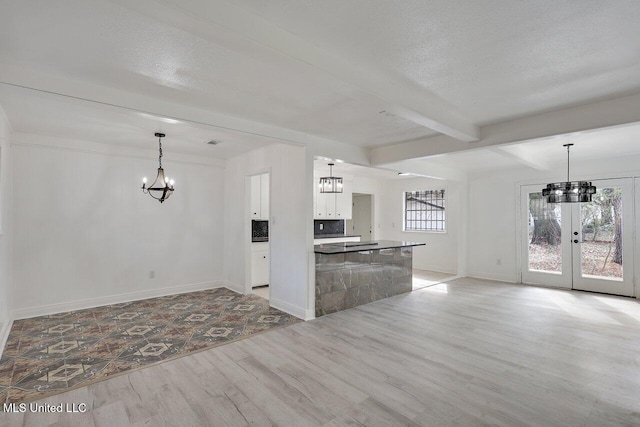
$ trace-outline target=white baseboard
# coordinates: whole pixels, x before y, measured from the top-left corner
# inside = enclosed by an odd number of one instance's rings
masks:
[[[309,310],[291,304],[274,298],[270,296],[269,305],[271,306],[301,319],[308,320],[315,318],[315,312],[311,318],[310,315]]]
[[[444,283],[454,281],[465,277],[467,276],[457,275],[453,275],[455,276],[448,277],[439,281],[439,283]]]
[[[307,309],[306,311],[306,315],[304,319],[306,321],[312,320],[316,318],[315,311],[315,309]]]
[[[466,277],[473,278],[488,280],[492,280],[509,283],[520,283],[511,276],[498,274],[482,272],[468,272]]]
[[[226,280],[224,280],[220,282],[224,284],[222,286],[241,294],[245,294],[245,287],[242,285]]]
[[[3,323],[2,328],[0,328],[0,355],[2,355],[12,326],[13,321],[11,320],[7,320],[7,321]]]
[[[226,287],[226,282],[221,280],[193,284],[162,288],[108,296],[40,306],[17,309],[12,311],[12,318],[15,320],[59,313],[69,311],[78,310],[113,304],[133,301],[164,296],[191,292],[222,287]]]
[[[432,265],[417,265],[414,263],[412,267],[415,269],[424,270],[442,273],[449,274],[457,274],[457,270],[456,268],[452,266]]]

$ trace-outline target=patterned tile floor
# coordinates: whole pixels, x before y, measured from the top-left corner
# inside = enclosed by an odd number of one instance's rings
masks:
[[[90,384],[124,372],[226,343],[299,321],[293,316],[270,307],[268,301],[255,295],[242,295],[224,288],[130,302],[15,321],[13,325],[0,361],[0,402],[25,402]]]

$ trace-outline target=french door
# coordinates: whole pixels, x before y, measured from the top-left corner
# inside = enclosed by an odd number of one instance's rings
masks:
[[[541,195],[542,185],[521,186],[521,197],[523,218],[522,259],[522,282],[550,286],[629,296],[634,295],[633,282],[633,182],[631,178],[592,181],[598,190],[590,203],[568,203],[548,204]]]

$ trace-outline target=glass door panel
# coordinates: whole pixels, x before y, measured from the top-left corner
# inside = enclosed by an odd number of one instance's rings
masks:
[[[583,290],[621,295],[633,295],[633,261],[632,230],[625,226],[625,219],[631,222],[633,205],[632,183],[630,179],[594,180],[597,191],[591,202],[578,204],[573,208],[572,217],[573,232],[572,236],[574,277],[573,288]]]
[[[581,203],[580,222],[582,237],[580,248],[581,252],[580,275],[588,277],[599,278],[614,280],[623,280],[623,256],[622,191],[621,187],[598,188],[591,203]]]
[[[548,204],[540,192],[532,192],[528,194],[528,269],[534,271],[557,273],[562,274],[562,231],[561,227],[562,221],[561,209],[560,205]]]
[[[570,240],[570,232],[571,212],[561,204],[548,204],[541,193],[543,186],[539,185],[521,186],[522,219],[524,232],[522,236],[523,271],[522,276],[523,283],[537,284],[549,286],[571,288],[571,246],[564,241]]]

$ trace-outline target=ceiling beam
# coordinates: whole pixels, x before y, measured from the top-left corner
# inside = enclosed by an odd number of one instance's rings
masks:
[[[465,143],[443,135],[421,139],[393,145],[374,148],[370,150],[371,165],[384,165],[404,160],[423,158],[472,149],[476,149],[547,138],[560,135],[586,131],[640,122],[640,93],[612,99],[599,101],[503,122],[484,126],[480,128],[481,139],[472,143]]]
[[[503,157],[514,160],[523,165],[539,171],[549,170],[550,166],[548,162],[542,160],[536,156],[529,153],[527,154],[518,152],[517,145],[502,146],[488,148],[493,152]]]
[[[157,98],[71,79],[63,76],[43,73],[35,69],[21,66],[15,63],[0,62],[0,85],[7,85],[50,95],[67,98],[69,102],[101,104],[107,108],[120,108],[163,118],[193,123],[267,138],[273,142],[310,147],[316,152],[321,147],[327,147],[342,154],[346,161],[354,161],[361,164],[369,164],[369,153],[367,149],[298,131],[193,107]]]
[[[478,128],[472,123],[456,108],[421,86],[392,74],[381,72],[320,49],[312,43],[269,22],[254,12],[227,1],[191,0],[138,0],[134,2],[127,0],[110,0],[113,2],[169,25],[199,36],[216,44],[237,52],[249,52],[260,46],[271,52],[293,60],[297,65],[326,75],[347,88],[351,96],[361,99],[378,108],[461,141],[476,141],[479,137]]]
[[[430,178],[438,180],[447,180],[451,181],[464,182],[468,175],[463,171],[457,170],[449,167],[437,165],[432,162],[428,164],[418,160],[406,160],[401,162],[390,163],[384,166],[387,168],[405,173],[409,173],[416,174],[420,177]]]
[[[385,165],[399,161],[429,157],[465,150],[473,147],[473,144],[457,140],[445,135],[440,135],[427,138],[423,138],[402,143],[378,147],[374,148],[370,150],[370,159],[372,165]]]

